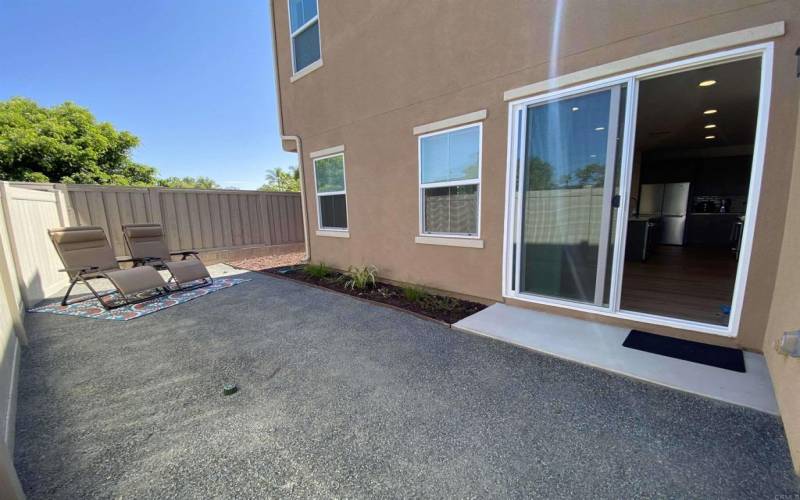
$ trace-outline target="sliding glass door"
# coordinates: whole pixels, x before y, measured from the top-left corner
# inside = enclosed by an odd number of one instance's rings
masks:
[[[756,45],[635,70],[603,80],[551,91],[509,103],[509,148],[505,227],[503,295],[513,299],[606,315],[634,321],[734,337],[739,328],[763,166],[772,61],[772,45]],[[733,185],[733,173],[721,181],[719,175],[700,176],[699,166],[722,164],[731,170],[735,165],[729,158],[733,151],[742,157],[739,177],[750,181]],[[690,184],[679,194],[675,208],[660,197],[654,205],[647,196],[652,190],[647,184]],[[690,213],[680,235],[668,246],[660,236],[671,227],[667,218]],[[719,229],[726,217],[734,228],[716,232],[706,227]],[[724,264],[724,280],[713,281]],[[694,258],[714,254],[704,261]]]
[[[516,186],[515,284],[519,293],[604,307],[609,305],[616,214],[619,203],[619,177],[626,85],[616,85],[595,91],[530,105],[518,113],[518,141],[519,169]]]

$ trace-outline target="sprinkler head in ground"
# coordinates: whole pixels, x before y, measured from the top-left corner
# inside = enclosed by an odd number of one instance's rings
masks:
[[[238,388],[235,383],[234,385],[233,383],[223,384],[223,395],[227,395],[225,396],[231,395],[237,392]]]

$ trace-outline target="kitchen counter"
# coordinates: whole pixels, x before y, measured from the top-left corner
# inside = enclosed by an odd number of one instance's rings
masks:
[[[742,213],[730,213],[710,212],[695,212],[688,214],[691,216],[735,216],[742,217],[746,214]]]

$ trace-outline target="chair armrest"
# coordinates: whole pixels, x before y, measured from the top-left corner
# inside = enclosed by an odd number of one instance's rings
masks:
[[[75,272],[79,274],[84,274],[84,273],[97,271],[100,268],[97,266],[89,266],[87,267],[68,267],[58,270],[61,272]]]
[[[171,252],[170,255],[173,256],[182,255],[182,259],[180,260],[186,260],[187,256],[192,256],[199,259],[198,254],[199,256],[199,252],[195,251],[179,251],[177,252]]]

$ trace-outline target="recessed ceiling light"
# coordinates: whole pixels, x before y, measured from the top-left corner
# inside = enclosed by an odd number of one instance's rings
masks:
[[[597,131],[601,131],[605,130],[605,127],[604,127],[600,126],[602,127],[597,127],[593,130]]]
[[[577,107],[572,107],[571,110],[572,111],[574,112],[579,110],[581,108]]]
[[[711,129],[716,128],[716,124],[708,124],[703,128],[707,129]]]
[[[716,114],[718,110],[711,108],[713,109],[708,109],[703,112],[704,115],[709,115]]]
[[[710,79],[709,80],[705,80],[700,82],[698,85],[701,87],[707,87],[715,85],[717,83],[716,80]]]
[[[717,137],[714,135],[708,135],[704,137],[706,138],[704,139],[709,140],[714,139]]]

